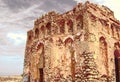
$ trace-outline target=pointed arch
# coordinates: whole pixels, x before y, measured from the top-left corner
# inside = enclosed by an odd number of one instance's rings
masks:
[[[60,19],[62,20],[59,20],[60,32],[61,33],[65,33],[65,19]]]
[[[73,39],[69,37],[67,39],[66,38],[64,42],[65,44],[66,47],[68,43],[71,43],[72,45]]]
[[[39,36],[39,29],[37,27],[35,30],[35,38],[38,38]]]
[[[64,44],[65,42],[65,46],[69,49],[71,60],[70,58],[71,63],[70,61],[71,65],[71,70],[72,82],[75,82],[75,63],[76,65],[75,58],[75,52],[73,46],[72,48],[73,40],[73,39],[69,37],[66,39],[65,38]]]
[[[73,32],[73,23],[71,19],[67,21],[68,28],[68,32],[71,33]]]
[[[105,67],[106,72],[107,76],[109,74],[108,65],[108,54],[107,47],[107,43],[104,37],[102,35],[99,39],[99,45],[100,51],[100,55],[102,55],[103,59],[103,63]]]
[[[77,25],[77,30],[83,29],[83,16],[81,14],[76,17]]]
[[[51,33],[51,22],[48,22],[46,25],[47,34],[50,35]]]

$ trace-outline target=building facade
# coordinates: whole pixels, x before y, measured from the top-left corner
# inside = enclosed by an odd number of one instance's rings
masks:
[[[114,14],[110,9],[104,6],[97,5],[89,2],[87,2],[84,4],[80,3],[75,7],[71,10],[63,14],[59,14],[54,12],[50,12],[47,14],[38,19],[34,22],[34,28],[27,33],[27,40],[25,53],[24,70],[24,82],[120,82],[120,73],[119,75],[120,67],[119,63],[120,51],[120,23],[119,21],[115,19]]]

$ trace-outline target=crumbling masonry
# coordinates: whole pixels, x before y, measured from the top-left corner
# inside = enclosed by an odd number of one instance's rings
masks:
[[[24,80],[27,79],[26,81],[29,82],[120,82],[120,72],[119,74],[120,68],[120,59],[119,61],[120,53],[120,22],[114,18],[113,12],[108,8],[104,6],[100,6],[89,2],[84,3],[86,4],[79,3],[76,7],[69,11],[63,14],[59,14],[54,12],[50,12],[47,14],[36,20],[34,24],[34,28],[27,33],[28,38],[27,39],[25,54],[24,69]]]

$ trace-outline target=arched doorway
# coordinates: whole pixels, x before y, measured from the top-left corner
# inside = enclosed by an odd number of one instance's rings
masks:
[[[66,39],[65,42],[64,41],[66,48],[67,46],[70,52],[71,58],[71,70],[72,82],[75,82],[75,63],[76,65],[75,58],[75,53],[74,55],[75,52],[72,46],[73,44],[73,39],[69,37],[69,38]]]
[[[120,44],[119,43],[115,43],[114,45],[115,49],[114,53],[115,59],[115,68],[116,78],[116,82],[120,82],[120,71],[119,73],[120,69],[120,49],[119,51],[120,47]]]
[[[44,59],[44,44],[40,43],[39,43],[37,47],[40,58],[39,56],[39,64],[38,68],[39,72],[39,82],[43,82],[44,78],[44,62],[45,64]]]

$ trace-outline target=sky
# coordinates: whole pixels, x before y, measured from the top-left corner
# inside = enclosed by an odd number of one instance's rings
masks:
[[[26,34],[28,30],[32,29],[34,24],[34,20],[38,18],[42,15],[50,11],[54,11],[53,10],[60,13],[63,13],[67,11],[72,9],[76,4],[80,2],[84,2],[87,0],[0,0],[0,53],[1,51],[0,58],[0,75],[18,75],[22,74],[23,71],[24,55],[26,43]],[[95,3],[109,7],[113,12],[114,10],[115,17],[120,20],[120,0],[88,0],[91,2]]]

